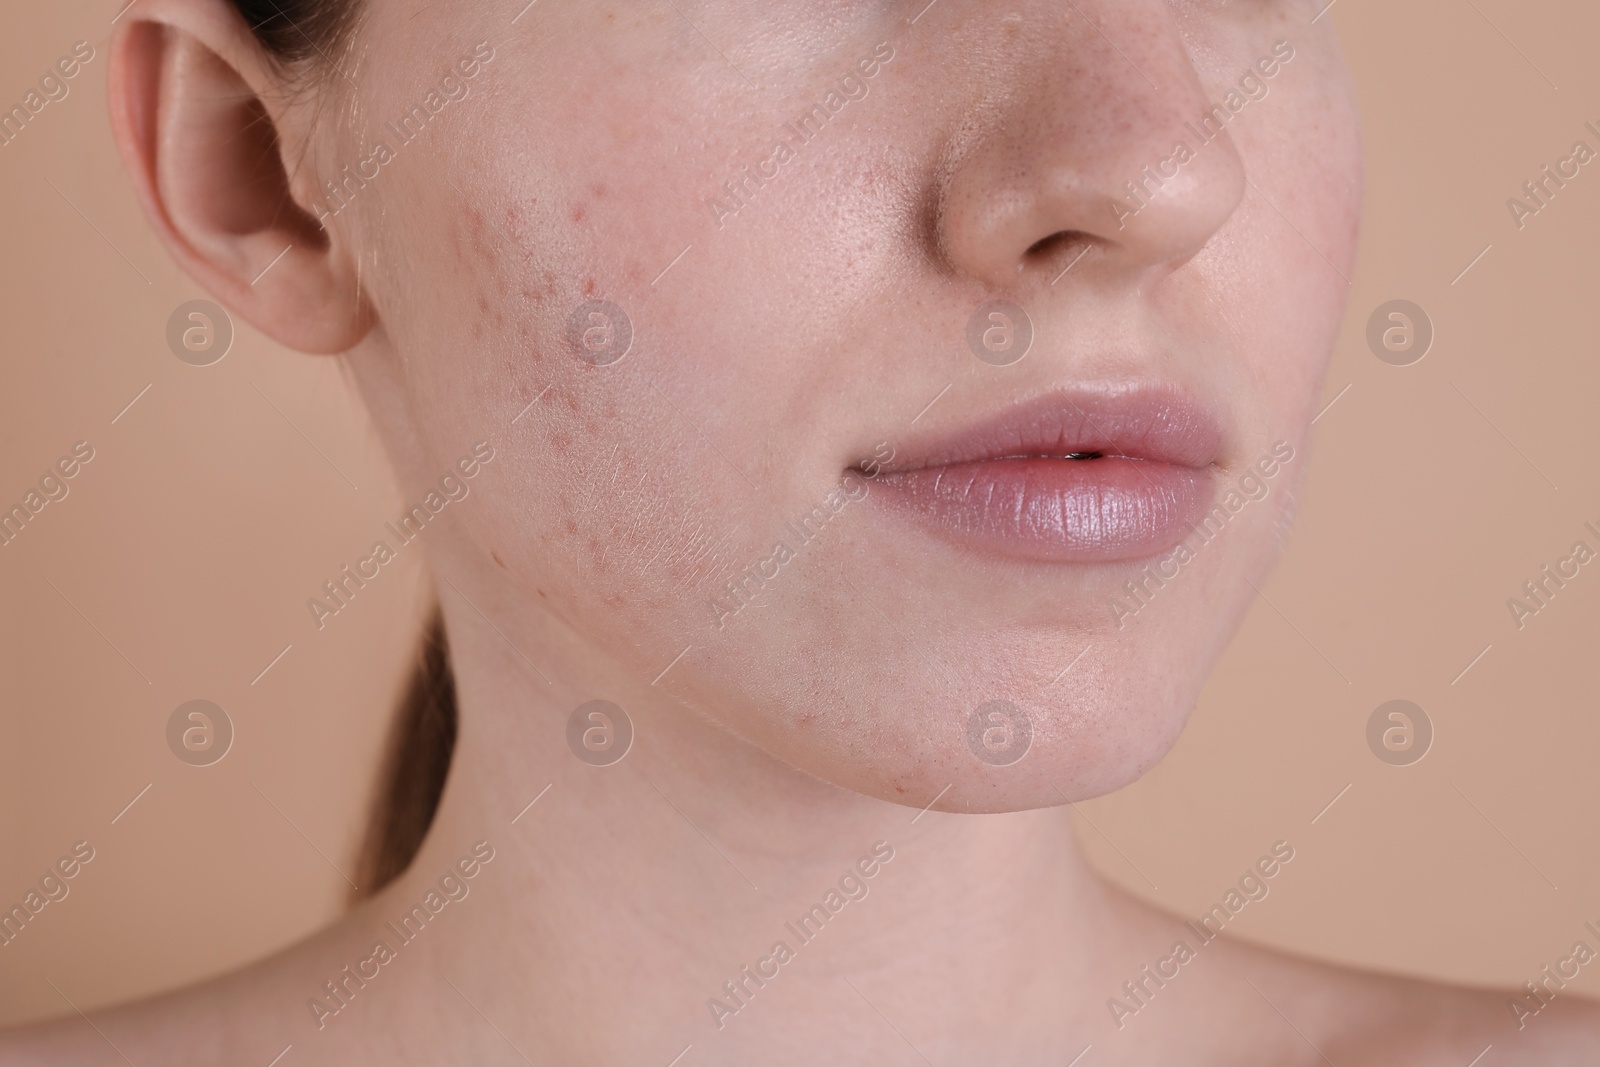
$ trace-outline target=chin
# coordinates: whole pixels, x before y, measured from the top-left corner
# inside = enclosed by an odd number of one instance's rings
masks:
[[[853,699],[854,711],[819,729],[817,716],[805,715],[802,729],[757,743],[807,773],[852,791],[919,811],[925,808],[952,813],[1001,813],[1052,807],[1110,793],[1140,778],[1171,750],[1193,710],[1208,669],[1161,670],[1148,666],[1156,657],[1109,649],[1102,659],[1088,652],[1066,677],[1032,697],[957,703],[920,687],[920,709],[908,712],[908,700],[891,688],[881,687],[875,707]],[[975,663],[971,677],[981,677]]]

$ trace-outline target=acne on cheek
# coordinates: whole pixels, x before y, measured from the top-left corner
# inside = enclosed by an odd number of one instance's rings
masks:
[[[529,487],[532,498],[519,507],[499,509],[506,528],[494,539],[508,545],[532,533],[537,542],[521,567],[537,587],[567,603],[583,589],[586,596],[616,608],[649,598],[651,589],[683,579],[685,562],[699,554],[690,547],[701,525],[692,518],[704,510],[670,487],[693,479],[663,464],[695,447],[672,432],[663,403],[651,396],[597,389],[583,380],[606,369],[585,367],[569,356],[564,361],[580,369],[573,378],[552,385],[519,425],[516,466],[505,475],[515,484]],[[538,516],[531,531],[525,527],[529,513]]]
[[[666,630],[705,626],[705,587],[737,571],[756,547],[770,552],[771,544],[745,545],[755,527],[740,518],[749,509],[750,488],[691,427],[693,395],[665,381],[657,388],[639,380],[660,374],[656,366],[633,367],[631,377],[612,368],[587,366],[558,346],[529,385],[530,397],[551,386],[518,425],[515,464],[502,475],[511,484],[525,487],[530,499],[514,507],[502,507],[490,543],[504,554],[528,601],[565,618],[575,628],[627,628],[636,644]],[[495,404],[487,394],[477,402]]]
[[[582,490],[560,495],[543,527],[532,539],[513,519],[504,525],[505,543],[524,545],[518,581],[525,602],[560,619],[578,632],[587,632],[616,647],[633,649],[643,670],[664,654],[663,663],[683,646],[664,652],[665,644],[702,621],[693,611],[695,581],[727,551],[724,531],[682,507],[682,501],[671,497],[629,501],[626,494],[598,508],[582,508]]]
[[[429,367],[416,388],[420,403],[438,403],[429,397],[456,397],[450,422],[483,421],[473,412],[492,411],[503,425],[526,410],[507,434],[496,482],[473,490],[477,510],[488,524],[479,540],[485,555],[494,550],[531,604],[613,626],[625,618],[644,634],[661,630],[660,612],[729,531],[696,496],[691,462],[720,463],[648,382],[661,368],[632,365],[648,354],[637,344],[619,367],[585,365],[568,350],[565,331],[571,311],[588,299],[610,299],[625,307],[641,330],[643,314],[634,307],[661,265],[644,270],[636,287],[627,286],[622,255],[606,256],[615,243],[593,233],[623,193],[599,181],[560,182],[548,191],[527,192],[523,179],[498,180],[492,162],[485,170],[452,177],[468,194],[433,229],[450,265],[443,287],[417,313],[425,330],[443,321],[458,337],[470,335],[471,372],[456,366]],[[691,399],[662,380],[680,407]],[[477,383],[463,396],[462,381]]]

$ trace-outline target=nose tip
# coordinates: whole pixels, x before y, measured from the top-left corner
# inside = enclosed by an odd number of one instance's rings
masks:
[[[947,180],[939,206],[939,238],[945,258],[959,270],[993,285],[1013,285],[1021,274],[1058,272],[1070,245],[1096,246],[1095,271],[1140,274],[1158,268],[1175,269],[1204,247],[1241,204],[1246,186],[1243,163],[1227,129],[1228,111],[1211,105],[1165,3],[1083,0],[1072,8],[1100,15],[1094,28],[1058,21],[1062,36],[1020,67],[1007,107],[989,109],[983,132],[969,137]],[[1118,35],[1126,46],[1112,45],[1111,35]]]
[[[1246,179],[1242,160],[1231,138],[1224,132],[1209,140],[1201,140],[1193,124],[1185,124],[1163,156],[1147,161],[1122,182],[1120,188],[1110,190],[1105,207],[1107,219],[1103,238],[1112,250],[1131,263],[1180,265],[1200,250],[1236,211],[1245,195]]]

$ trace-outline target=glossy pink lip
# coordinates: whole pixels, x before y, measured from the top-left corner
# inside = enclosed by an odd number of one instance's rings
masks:
[[[1210,504],[1214,489],[1209,468],[1219,456],[1223,435],[1216,418],[1180,390],[1168,387],[1123,386],[1055,393],[1021,404],[964,430],[942,436],[896,442],[895,456],[873,480],[873,494],[941,535],[968,546],[1030,560],[1053,562],[1101,562],[1142,558],[1176,545]],[[1075,453],[1099,458],[1067,458]]]

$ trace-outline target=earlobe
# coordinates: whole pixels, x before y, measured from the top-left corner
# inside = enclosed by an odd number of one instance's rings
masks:
[[[182,268],[245,320],[285,345],[310,353],[339,353],[353,347],[372,326],[371,303],[359,297],[358,253],[342,234],[327,230],[293,196],[281,127],[287,109],[273,109],[269,95],[277,75],[236,12],[218,0],[146,0],[119,29],[110,57],[111,116],[117,143],[150,221]]]

